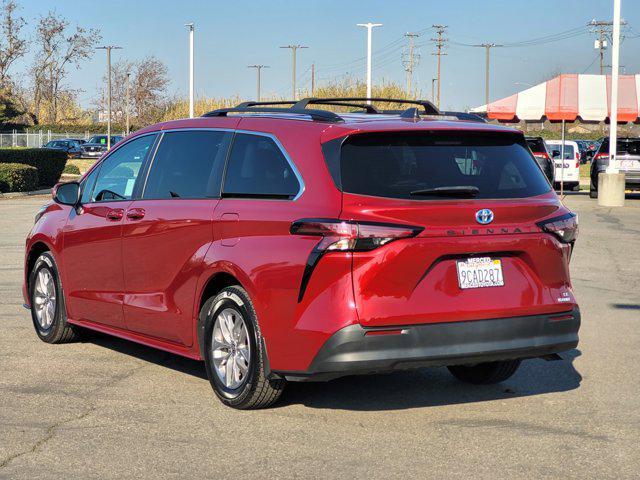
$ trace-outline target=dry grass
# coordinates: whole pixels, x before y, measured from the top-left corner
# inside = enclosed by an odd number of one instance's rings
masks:
[[[96,160],[90,159],[69,159],[66,164],[70,164],[75,165],[80,169],[81,174],[83,174],[94,164]]]

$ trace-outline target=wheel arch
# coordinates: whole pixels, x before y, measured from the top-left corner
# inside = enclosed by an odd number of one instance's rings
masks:
[[[40,240],[38,240],[31,245],[28,251],[26,260],[25,271],[25,284],[28,292],[30,288],[30,277],[34,267],[37,259],[45,252],[48,252],[55,257],[53,250],[48,244]]]
[[[196,325],[196,337],[199,352],[202,359],[204,356],[204,318],[199,314],[206,300],[214,296],[224,288],[235,285],[245,288],[243,284],[239,280],[236,275],[224,270],[220,270],[210,274],[197,298]]]

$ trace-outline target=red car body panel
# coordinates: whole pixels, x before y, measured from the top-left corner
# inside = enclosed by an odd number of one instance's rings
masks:
[[[412,122],[403,120],[349,121],[340,124],[254,117],[180,119],[144,129],[119,144],[118,148],[139,134],[163,130],[213,128],[268,133],[277,138],[304,180],[303,192],[295,201],[229,198],[198,200],[138,200],[83,205],[80,212],[53,203],[44,217],[37,222],[27,240],[27,253],[38,243],[46,244],[60,264],[69,322],[88,327],[192,358],[202,358],[198,336],[198,313],[208,282],[218,274],[232,275],[249,293],[260,321],[271,369],[281,371],[305,371],[331,335],[344,327],[358,323],[366,327],[396,326],[471,320],[568,311],[575,307],[568,269],[570,247],[539,228],[536,222],[567,213],[553,191],[539,197],[514,200],[409,201],[344,194],[335,186],[323,157],[322,142],[362,132],[465,130],[500,132],[516,130],[482,123],[435,121]],[[302,218],[325,218],[409,224],[425,228],[417,237],[399,240],[369,252],[329,253],[315,267],[302,301],[298,302],[301,280],[310,252],[318,242],[318,237],[290,234],[291,223]],[[501,257],[508,287],[459,291],[454,258],[477,254]],[[482,228],[472,221],[478,208],[492,208],[497,222]],[[115,209],[122,209],[123,219],[115,222],[106,217]],[[30,301],[25,285],[25,302]]]

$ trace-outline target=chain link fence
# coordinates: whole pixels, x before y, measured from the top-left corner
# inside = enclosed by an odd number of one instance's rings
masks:
[[[25,132],[25,133],[15,130],[11,132],[0,133],[0,148],[13,147],[24,147],[37,148],[42,146],[52,140],[68,138],[87,139],[92,135],[88,132],[82,133],[55,133],[49,130],[50,131]]]

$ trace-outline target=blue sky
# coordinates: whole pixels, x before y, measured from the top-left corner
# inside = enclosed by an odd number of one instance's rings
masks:
[[[135,60],[152,53],[167,64],[171,80],[170,93],[187,96],[188,43],[185,22],[196,23],[196,92],[198,96],[238,96],[248,99],[255,97],[255,72],[246,66],[257,63],[271,65],[263,74],[263,95],[273,93],[286,95],[290,92],[291,52],[277,47],[294,43],[305,44],[309,49],[299,51],[298,64],[299,87],[310,83],[310,64],[315,61],[319,82],[349,72],[364,78],[364,61],[355,61],[365,54],[365,30],[354,25],[370,21],[385,24],[374,31],[373,45],[374,82],[386,79],[404,83],[406,77],[401,63],[402,37],[405,32],[423,31],[436,23],[449,25],[447,36],[452,42],[442,62],[443,75],[442,98],[444,107],[457,109],[484,104],[484,49],[461,46],[481,42],[511,43],[563,32],[583,25],[592,19],[611,19],[613,0],[487,0],[483,1],[463,0],[436,1],[426,0],[322,0],[220,1],[172,0],[112,0],[108,1],[68,0],[17,0],[22,7],[21,14],[29,23],[27,30],[31,36],[38,17],[53,8],[72,23],[101,29],[104,43],[121,45],[123,49],[113,53],[113,59],[124,58]],[[538,81],[551,72],[559,70],[568,73],[598,73],[594,35],[586,33],[562,41],[523,48],[492,49],[492,99],[501,98]],[[100,51],[79,69],[70,72],[68,85],[83,91],[79,97],[84,106],[92,105],[105,70],[104,52]],[[425,98],[431,94],[431,78],[436,76],[430,29],[417,39],[421,58],[413,79]],[[627,73],[640,73],[640,41],[640,37],[624,40],[621,62]],[[630,24],[629,37],[640,34],[640,1],[622,0],[622,15]],[[17,69],[24,68],[30,59],[26,59]]]

